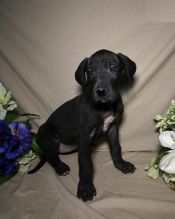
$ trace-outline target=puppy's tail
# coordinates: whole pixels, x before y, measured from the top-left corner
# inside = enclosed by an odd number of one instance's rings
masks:
[[[43,157],[36,166],[36,167],[33,168],[33,169],[28,172],[28,174],[32,174],[39,170],[46,162],[46,161]]]

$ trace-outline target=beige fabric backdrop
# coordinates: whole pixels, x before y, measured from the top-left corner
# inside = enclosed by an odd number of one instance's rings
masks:
[[[175,17],[171,9],[175,6],[172,1],[167,0],[165,6],[165,0],[146,1],[142,0],[91,0],[87,1],[83,0],[32,0],[28,1],[20,0],[0,0],[0,81],[11,90],[19,105],[26,112],[33,112],[41,115],[42,119],[36,122],[36,127],[46,120],[50,113],[67,100],[72,98],[79,93],[79,88],[74,78],[74,73],[81,60],[97,50],[104,48],[127,55],[137,63],[136,83],[133,88],[122,94],[125,105],[125,111],[124,120],[121,127],[121,141],[125,159],[132,161],[137,167],[136,173],[131,176],[125,176],[113,168],[107,145],[103,143],[94,155],[95,169],[95,182],[98,194],[95,200],[87,204],[83,203],[75,198],[78,179],[77,154],[62,157],[72,167],[70,175],[66,177],[57,177],[49,165],[45,165],[42,169],[32,176],[18,174],[9,182],[0,187],[1,194],[0,203],[0,217],[4,219],[15,218],[19,219],[38,218],[54,219],[59,218],[63,219],[80,218],[126,218],[174,218],[175,212],[174,204],[175,200],[173,192],[161,181],[153,182],[146,177],[144,168],[153,155],[152,153],[143,151],[155,151],[159,146],[153,120],[156,114],[165,112],[172,98],[175,98],[175,79],[174,75],[175,69],[175,23]]]

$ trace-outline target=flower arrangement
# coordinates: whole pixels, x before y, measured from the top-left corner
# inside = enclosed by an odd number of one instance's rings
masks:
[[[30,165],[32,160],[36,158],[37,154],[42,154],[39,148],[35,142],[35,134],[31,130],[31,122],[34,118],[38,118],[40,116],[33,114],[24,114],[20,115],[20,114],[17,110],[17,105],[15,101],[11,98],[11,92],[6,90],[0,81],[0,184],[5,182],[18,172],[23,172],[27,171]]]
[[[157,115],[155,119],[154,119],[156,123],[156,128],[159,132],[160,133],[159,137],[159,141],[161,146],[161,148],[159,152],[156,157],[152,159],[149,165],[150,166],[146,168],[148,176],[153,179],[159,179],[157,178],[163,177],[164,180],[170,187],[171,188],[175,190],[175,102],[173,99],[168,110],[164,116],[158,115]]]

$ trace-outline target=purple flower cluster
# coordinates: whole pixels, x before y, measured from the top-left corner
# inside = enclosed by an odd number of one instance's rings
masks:
[[[26,153],[31,149],[31,134],[30,130],[26,127],[24,123],[19,123],[15,121],[9,124],[5,121],[4,120],[0,120],[0,176],[3,176],[15,174],[18,170],[17,158],[18,159],[19,158]]]

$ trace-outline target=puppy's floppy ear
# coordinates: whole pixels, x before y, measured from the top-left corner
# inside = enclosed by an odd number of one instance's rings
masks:
[[[85,58],[79,65],[75,73],[75,78],[77,82],[81,85],[85,85],[86,83],[88,78],[87,77],[86,68],[88,60],[88,58]]]
[[[126,56],[121,53],[118,53],[117,56],[122,64],[123,68],[124,71],[130,83],[132,83],[133,79],[133,75],[135,74],[136,70],[136,63],[134,62]]]

